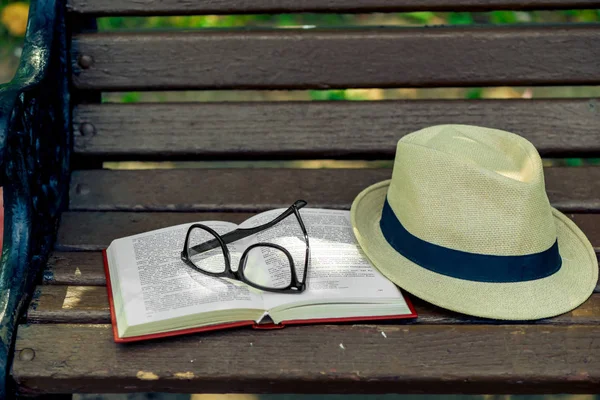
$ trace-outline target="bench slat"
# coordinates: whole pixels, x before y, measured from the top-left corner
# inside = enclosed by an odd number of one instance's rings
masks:
[[[43,285],[63,285],[86,286],[106,286],[106,281],[103,266],[103,257],[101,252],[52,252],[49,258],[43,276]]]
[[[600,1],[594,0],[571,0],[567,2],[563,0],[455,0],[451,1],[441,0],[320,0],[279,0],[266,2],[251,0],[222,0],[200,1],[174,0],[153,0],[141,2],[130,0],[68,0],[67,5],[69,12],[91,14],[99,16],[118,15],[168,15],[213,14],[262,13],[319,12],[335,12],[339,13],[368,12],[444,11],[479,11],[499,9],[521,10],[538,9],[562,9],[595,8],[600,7]]]
[[[342,208],[348,209],[358,193],[368,186],[391,177],[392,169],[187,169],[155,170],[88,170],[74,171],[71,179],[70,210],[133,210],[172,211],[210,211],[235,210],[254,211],[288,206],[298,199],[305,199],[311,207]],[[546,187],[550,201],[556,207],[567,212],[595,211],[600,210],[600,168],[594,167],[562,168],[545,168]]]
[[[264,89],[374,87],[420,87],[515,85],[600,84],[597,62],[600,57],[600,29],[595,25],[558,27],[505,27],[489,28],[477,27],[445,28],[371,28],[347,30],[291,30],[161,33],[81,34],[73,39],[74,86],[81,89],[130,90],[257,88]],[[77,68],[77,60],[82,55],[92,56],[94,63],[89,69]]]
[[[96,323],[107,324],[111,323],[108,300],[107,289],[105,286],[88,286],[45,285],[37,287],[32,300],[29,306],[26,319],[27,323],[73,323],[96,324]]]
[[[43,285],[50,285],[94,286],[106,286],[106,281],[103,266],[103,258],[101,252],[62,252],[58,251],[51,254],[44,274]],[[600,287],[597,287],[595,292],[600,292]],[[600,251],[598,247],[596,251]]]
[[[371,393],[415,392],[504,393],[597,393],[600,389],[600,343],[596,326],[539,326],[505,325],[495,326],[399,325],[307,326],[257,332],[250,329],[180,337],[125,346],[114,344],[109,325],[32,324],[20,326],[12,371],[16,383],[31,392],[104,392],[139,391],[209,393],[230,392],[333,393],[340,392]],[[34,358],[29,350],[23,358],[19,353],[24,349],[33,349]]]
[[[90,251],[96,251],[105,249],[113,239],[140,233],[177,224],[200,221],[217,220],[229,221],[239,223],[250,217],[251,213],[174,213],[162,212],[158,213],[136,212],[65,212],[62,216],[55,247],[59,251],[78,251],[83,250]],[[600,252],[600,214],[568,214],[585,233],[594,247]]]
[[[451,123],[479,125],[516,132],[529,139],[544,156],[588,155],[600,155],[600,142],[598,132],[600,124],[600,103],[595,99],[559,99],[553,100],[445,100],[354,102],[287,102],[140,104],[99,104],[79,105],[74,110],[73,124],[75,153],[112,158],[137,159],[141,156],[155,159],[192,157],[197,156],[233,159],[256,158],[393,158],[397,140],[406,134],[428,126]],[[96,132],[92,135],[81,135],[83,124],[92,124]]]
[[[64,212],[61,217],[61,221],[55,245],[56,249],[61,251],[102,250],[106,248],[113,239],[179,224],[198,221],[219,220],[240,223],[254,214],[247,213],[174,213],[113,212]]]
[[[288,206],[298,199],[306,199],[311,207],[349,208],[353,199],[361,190],[374,183],[390,178],[392,169],[182,169],[160,170],[88,170],[74,171],[72,176],[70,210],[160,210],[164,211],[215,210],[242,210],[253,211]]]
[[[111,324],[106,286],[70,286],[44,285],[37,288],[27,313],[27,323],[64,323]],[[419,317],[416,323],[421,324],[496,324],[497,321],[482,319],[451,312],[411,297]],[[560,325],[587,324],[600,325],[600,294],[594,294],[589,300],[575,310],[557,317],[534,322],[538,324]]]

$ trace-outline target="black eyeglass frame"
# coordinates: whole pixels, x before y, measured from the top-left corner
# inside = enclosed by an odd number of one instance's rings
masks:
[[[181,258],[188,266],[199,272],[213,277],[228,278],[241,281],[250,286],[266,291],[278,293],[288,293],[292,294],[301,293],[306,289],[306,281],[310,256],[310,248],[308,234],[299,212],[300,209],[307,205],[306,201],[297,199],[287,210],[270,222],[251,228],[239,228],[224,235],[220,235],[210,227],[202,224],[192,224],[187,232]],[[303,233],[306,246],[304,271],[302,283],[298,279],[293,258],[289,251],[280,245],[264,242],[254,244],[248,247],[243,253],[236,271],[231,270],[231,257],[227,244],[237,241],[270,228],[293,214],[296,217]],[[248,252],[257,247],[270,247],[282,251],[287,257],[290,263],[291,273],[291,282],[286,288],[273,288],[261,286],[247,279],[244,274]],[[221,247],[225,258],[225,270],[217,273],[203,270],[195,265],[190,259],[188,252],[188,245],[191,231],[196,228],[200,228],[210,233],[216,238],[190,248],[198,254]]]

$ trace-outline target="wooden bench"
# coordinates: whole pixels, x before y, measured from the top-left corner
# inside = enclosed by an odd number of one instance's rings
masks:
[[[594,99],[376,101],[372,102],[279,102],[100,104],[100,92],[137,90],[298,89],[600,84],[600,25],[482,27],[313,29],[100,33],[89,30],[98,16],[331,12],[461,11],[598,8],[600,0],[237,0],[194,1],[168,0],[32,0],[27,40],[18,76],[0,89],[0,141],[6,214],[0,285],[0,371],[7,376],[0,386],[0,396],[98,392],[164,391],[170,392],[401,393],[596,393],[600,391],[600,292],[570,314],[530,323],[499,323],[451,313],[414,299],[420,318],[412,324],[344,325],[291,327],[278,331],[235,330],[126,345],[113,343],[100,251],[115,238],[184,222],[213,219],[242,221],[252,213],[306,198],[311,206],[347,208],[361,188],[390,176],[390,169],[218,169],[110,170],[100,168],[105,160],[151,160],[392,159],[397,139],[413,130],[439,123],[475,124],[517,132],[531,140],[545,157],[587,157],[600,155],[600,102]],[[551,202],[577,222],[597,249],[600,244],[600,167],[546,168],[547,191]]]

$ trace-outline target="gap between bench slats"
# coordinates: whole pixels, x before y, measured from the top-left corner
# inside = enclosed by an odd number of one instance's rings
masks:
[[[438,393],[596,393],[600,390],[600,345],[597,326],[539,326],[505,325],[494,326],[402,325],[306,326],[259,332],[248,329],[188,336],[128,345],[115,345],[109,325],[32,324],[19,327],[12,373],[18,385],[30,391],[93,393],[130,391],[211,393],[230,392],[334,393],[338,392],[371,393],[417,392]],[[27,348],[31,351],[21,360],[20,351]]]
[[[68,0],[67,8],[70,12],[90,14],[99,16],[118,15],[176,15],[199,14],[273,13],[310,12],[350,13],[355,12],[395,12],[418,11],[479,11],[499,9],[513,10],[600,8],[600,1],[594,0],[575,0],[569,1],[557,0],[395,0],[279,0],[266,2],[253,0],[222,0],[200,1],[174,0],[153,0],[141,2],[132,0]]]
[[[348,30],[282,30],[214,32],[81,34],[73,38],[73,84],[80,89],[128,90],[256,88],[263,89],[381,87],[419,87],[517,85],[600,84],[597,62],[600,57],[600,25],[574,25],[555,27],[508,27],[486,28],[480,27],[440,28],[364,28]],[[77,61],[83,54],[95,60],[88,69],[79,69]]]
[[[221,211],[226,210],[253,211],[288,206],[298,199],[307,200],[310,207],[349,208],[357,195],[367,186],[391,177],[391,169],[237,169],[98,170],[88,170],[74,171],[71,178],[70,199],[70,210],[81,210]],[[566,212],[600,211],[600,167],[544,168],[546,188],[550,202],[556,207]]]
[[[288,102],[137,104],[93,104],[76,106],[73,113],[74,149],[76,153],[114,158],[153,158],[197,156],[233,159],[244,158],[392,158],[399,138],[406,134],[428,126],[453,123],[479,125],[518,133],[532,142],[543,156],[588,155],[600,155],[600,143],[596,127],[600,125],[600,103],[595,99],[556,99],[552,100],[426,100],[359,102]],[[94,134],[81,135],[90,124],[93,128]]]
[[[54,286],[44,285],[37,287],[27,313],[27,323],[53,323],[111,324],[106,286]],[[422,324],[498,324],[498,321],[476,318],[444,310],[438,307],[411,297],[419,316],[415,323]],[[587,324],[600,325],[600,294],[594,294],[589,300],[575,310],[557,317],[533,322],[539,324],[560,325]],[[390,323],[397,326],[398,321]]]

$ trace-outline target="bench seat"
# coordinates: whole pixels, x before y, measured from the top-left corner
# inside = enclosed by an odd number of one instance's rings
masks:
[[[515,132],[530,140],[546,160],[545,177],[549,201],[575,221],[600,252],[600,166],[567,167],[565,159],[600,157],[600,104],[597,98],[535,98],[477,99],[484,87],[600,86],[600,23],[526,24],[494,24],[487,11],[600,8],[600,0],[144,0],[32,0],[21,69],[14,80],[0,88],[0,142],[5,211],[4,247],[0,273],[0,376],[0,400],[19,394],[34,396],[48,394],[151,391],[205,393],[600,393],[600,290],[576,310],[554,318],[528,322],[492,321],[452,313],[413,298],[418,320],[388,323],[297,326],[274,331],[243,329],[190,335],[124,345],[113,342],[101,253],[113,239],[186,222],[213,220],[242,221],[256,213],[304,199],[313,207],[348,209],[356,195],[367,186],[389,178],[397,141],[407,133],[436,124],[473,124]],[[364,13],[349,27],[325,28],[306,25],[280,28],[138,30],[98,32],[101,17],[144,17],[303,13]],[[343,92],[320,92],[329,89],[393,89],[470,88],[468,99],[349,101],[288,101],[282,91],[302,89],[304,98],[336,96]],[[415,11],[475,12],[472,17],[486,26],[379,26],[381,21],[365,14]],[[149,98],[137,92],[204,91],[191,102],[138,102],[130,104],[102,102],[122,96],[111,92],[136,91],[128,99]],[[114,162],[152,162],[150,170],[111,170]],[[237,101],[215,101],[246,90]]]
[[[212,392],[383,393],[390,392],[489,393],[596,392],[600,387],[600,341],[597,334],[600,323],[600,290],[578,309],[555,318],[526,323],[501,323],[449,312],[412,297],[419,316],[416,321],[399,323],[324,325],[292,327],[274,331],[256,331],[248,329],[193,335],[119,346],[113,342],[101,252],[114,238],[185,222],[214,219],[241,222],[260,209],[287,205],[297,198],[318,199],[316,206],[347,208],[360,188],[390,176],[391,169],[343,169],[321,170],[283,169],[240,169],[218,170],[191,169],[148,171],[74,171],[71,184],[70,211],[64,213],[54,252],[51,256],[41,285],[37,287],[23,324],[19,327],[12,375],[23,392],[86,392],[125,391]],[[564,211],[585,231],[595,248],[600,251],[600,216],[597,201],[600,190],[597,168],[547,168],[546,173],[549,199]]]

